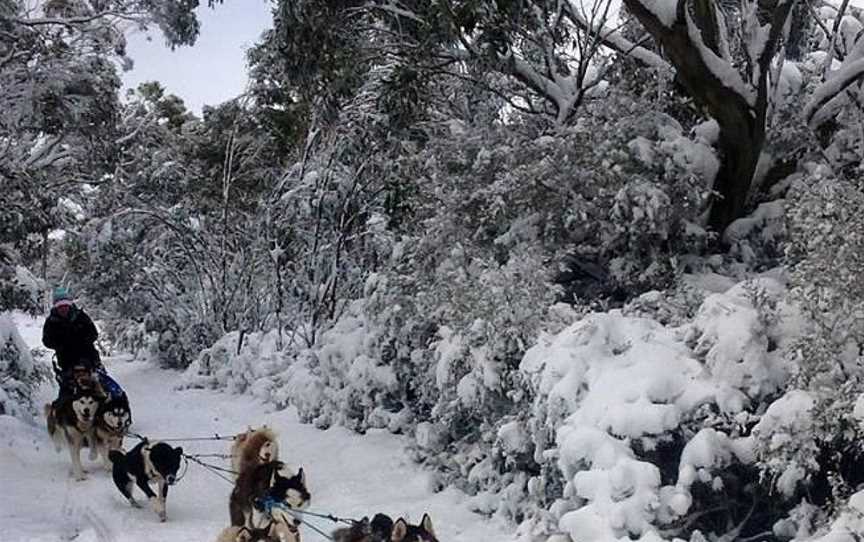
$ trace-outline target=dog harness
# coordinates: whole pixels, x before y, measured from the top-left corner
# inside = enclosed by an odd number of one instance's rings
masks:
[[[285,507],[284,503],[276,499],[270,495],[266,496],[267,497],[256,499],[253,503],[258,510],[272,517],[272,510],[275,508],[284,509]]]
[[[99,382],[103,388],[111,397],[118,398],[123,396],[125,392],[115,380],[108,375],[104,367],[99,367],[96,371]]]

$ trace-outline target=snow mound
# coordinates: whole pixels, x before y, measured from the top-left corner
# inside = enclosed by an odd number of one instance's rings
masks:
[[[692,355],[677,330],[665,328],[651,319],[626,317],[614,310],[606,314],[592,315],[538,344],[526,353],[520,368],[535,381],[541,398],[535,404],[545,411],[546,423],[557,429],[558,466],[565,479],[564,496],[583,505],[560,517],[560,527],[575,540],[611,540],[633,535],[649,535],[661,505],[660,474],[657,466],[636,456],[628,441],[639,437],[660,435],[677,427],[685,413],[722,395],[722,390]]]
[[[782,355],[782,346],[788,344],[794,335],[798,319],[793,309],[780,300],[785,289],[779,281],[767,277],[739,284],[722,294],[712,294],[705,299],[688,333],[688,340],[693,346],[694,353],[704,360],[714,377],[734,387],[749,398],[761,397],[778,389],[788,379],[789,369]],[[726,411],[739,410],[744,406],[740,404],[719,405]]]
[[[542,452],[542,432],[535,432],[536,459],[553,458],[564,480],[563,496],[566,504],[552,508],[558,516],[558,528],[573,539],[586,542],[627,539],[657,539],[656,528],[687,514],[695,500],[691,488],[698,483],[712,491],[723,490],[722,470],[732,464],[753,465],[756,460],[756,436],[742,437],[703,427],[684,441],[674,483],[663,486],[659,463],[645,454],[665,436],[680,434],[683,423],[708,407],[729,416],[739,416],[755,400],[775,391],[789,378],[777,348],[793,339],[798,320],[794,312],[784,304],[785,285],[773,278],[761,278],[707,296],[692,323],[679,327],[666,327],[651,319],[624,315],[618,311],[590,315],[557,334],[545,336],[524,355],[519,369],[535,387],[534,415],[543,429],[555,435],[555,446]],[[766,420],[763,432],[774,428]],[[781,412],[780,404],[772,412]]]

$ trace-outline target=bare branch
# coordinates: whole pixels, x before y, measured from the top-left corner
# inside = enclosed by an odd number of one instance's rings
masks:
[[[571,0],[565,2],[565,14],[572,23],[592,35],[598,36],[604,46],[637,60],[649,66],[670,69],[671,67],[667,61],[655,53],[629,41],[615,29],[609,29],[588,20],[576,10]]]

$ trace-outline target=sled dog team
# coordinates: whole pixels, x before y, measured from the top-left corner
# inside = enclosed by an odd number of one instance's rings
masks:
[[[127,397],[115,398],[99,390],[98,382],[82,377],[71,394],[63,395],[45,408],[48,430],[58,450],[64,443],[70,452],[73,476],[77,480],[86,479],[80,458],[81,448],[89,447],[91,461],[101,455],[106,468],[111,470],[114,484],[133,507],[141,507],[132,495],[135,485],[144,493],[161,521],[167,521],[166,501],[169,487],[177,481],[183,457],[183,449],[163,442],[141,442],[126,453],[121,445],[132,419]],[[232,471],[236,476],[229,502],[231,526],[220,532],[217,542],[300,542],[299,518],[311,499],[303,469],[292,469],[280,460],[277,435],[271,428],[264,426],[258,429],[250,429],[234,437],[230,450]],[[368,518],[332,532],[334,542],[437,542],[429,515],[424,515],[420,525],[411,525],[401,518],[395,522],[384,514],[376,514],[370,523]]]
[[[110,452],[122,449],[123,438],[132,422],[131,411],[126,394],[109,394],[103,389],[95,372],[77,367],[70,373],[70,380],[62,387],[59,398],[44,407],[48,431],[58,452],[64,443],[67,447],[71,457],[73,477],[77,480],[85,480],[85,472],[81,463],[80,454],[82,447],[90,448],[90,460],[96,460],[100,454],[107,469],[111,467]]]

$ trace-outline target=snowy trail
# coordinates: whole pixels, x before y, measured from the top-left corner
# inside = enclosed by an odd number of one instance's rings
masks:
[[[503,522],[489,521],[467,510],[465,494],[452,489],[435,494],[428,488],[427,475],[405,455],[403,438],[374,430],[362,436],[337,427],[324,432],[299,423],[293,410],[271,412],[251,398],[201,390],[176,391],[172,388],[178,374],[161,370],[142,363],[109,359],[106,363],[111,374],[127,389],[133,404],[134,431],[152,438],[163,438],[233,434],[251,425],[269,424],[280,433],[280,454],[287,463],[304,466],[312,497],[310,510],[332,513],[342,517],[360,517],[380,512],[407,517],[416,522],[424,512],[430,513],[441,542],[511,541],[512,537]],[[89,479],[78,483],[69,478],[70,463],[66,450],[56,454],[40,419],[34,428],[8,416],[0,416],[0,538],[5,542],[47,542],[74,540],[78,542],[211,541],[228,523],[228,497],[232,488],[227,482],[191,463],[186,477],[171,489],[168,499],[168,522],[161,525],[150,508],[132,509],[115,488],[108,472],[82,455]],[[186,453],[226,453],[228,442],[212,441],[183,443]],[[35,347],[40,322],[18,318],[25,340]],[[303,541],[325,540],[304,526]],[[334,526],[325,520],[315,523],[329,533]],[[42,403],[48,400],[55,391],[46,386]]]

